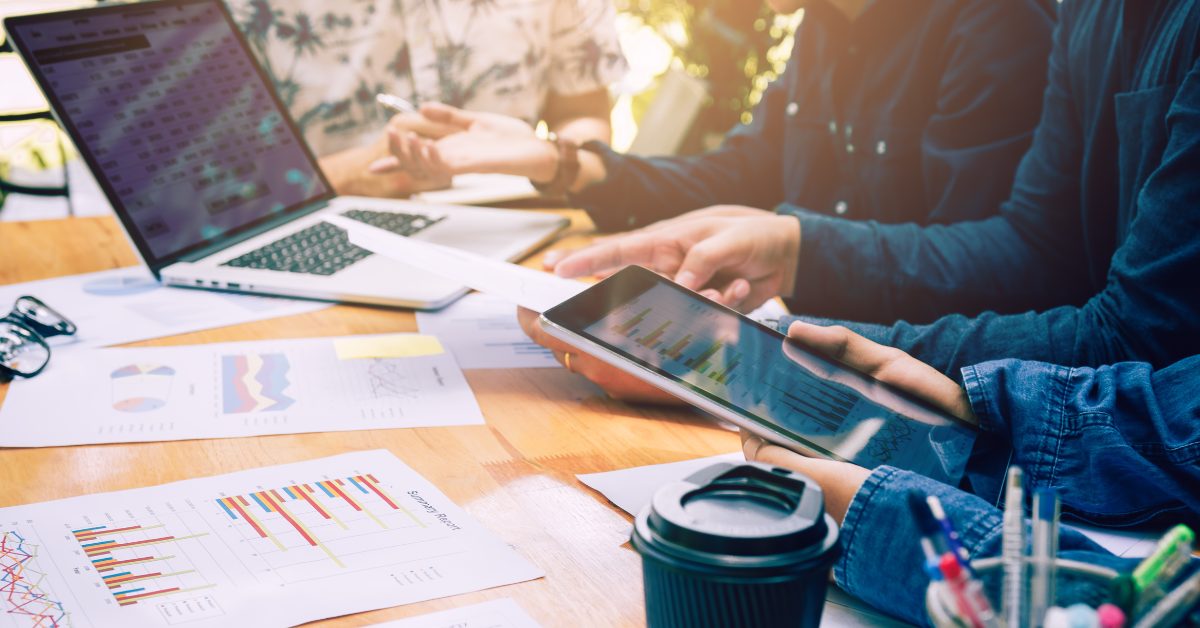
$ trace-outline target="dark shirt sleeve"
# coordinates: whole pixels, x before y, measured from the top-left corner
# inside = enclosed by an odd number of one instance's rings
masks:
[[[910,494],[922,498],[933,494],[939,499],[973,559],[999,556],[1002,538],[1002,512],[980,498],[914,473],[886,466],[874,470],[854,497],[841,527],[843,554],[834,567],[835,580],[843,589],[878,608],[907,621],[920,625],[928,624],[924,602],[929,579],[923,567],[924,560],[919,543],[919,532],[908,505]],[[1059,556],[1118,569],[1131,569],[1137,562],[1122,560],[1105,551],[1075,530],[1064,527],[1060,535]],[[1060,599],[1079,601],[1100,593],[1084,583],[1077,583],[1069,589],[1059,589]]]
[[[1105,525],[1135,525],[1158,519],[1177,522],[1181,517],[1200,521],[1200,495],[1192,487],[1200,486],[1200,386],[1200,357],[1195,355],[1156,372],[1146,363],[1127,362],[1098,368],[1071,368],[1043,363],[1008,360],[990,362],[963,369],[964,386],[984,430],[1011,441],[1015,462],[1023,468],[1031,485],[1057,487],[1064,498],[1064,511],[1090,522]]]
[[[587,143],[586,147],[600,156],[607,172],[605,180],[589,186],[570,198],[571,204],[584,208],[600,231],[609,232],[628,230],[697,209],[720,204],[736,204],[769,209],[779,202],[782,194],[779,161],[782,152],[783,128],[790,75],[786,70],[784,75],[770,85],[753,112],[752,122],[733,130],[717,149],[699,155],[680,157],[643,157],[619,154],[600,142]]]
[[[1008,312],[1078,303],[1037,312],[944,317],[929,325],[901,323],[884,330],[866,330],[873,339],[896,346],[952,375],[965,365],[1006,357],[1077,366],[1091,366],[1141,359],[1158,368],[1200,352],[1200,337],[1189,326],[1200,317],[1200,293],[1194,289],[1195,269],[1200,268],[1200,180],[1194,169],[1200,161],[1200,69],[1193,67],[1180,84],[1167,114],[1162,156],[1136,197],[1136,212],[1123,243],[1113,255],[1104,286],[1097,294],[1088,289],[1080,221],[1071,214],[1078,207],[1079,131],[1064,71],[1063,47],[1059,41],[1052,59],[1045,114],[1031,149],[1022,163],[1012,197],[1000,216],[975,222],[925,228],[850,223],[801,215],[803,239],[793,310],[855,320],[927,319],[946,311],[976,312],[1002,304]]]

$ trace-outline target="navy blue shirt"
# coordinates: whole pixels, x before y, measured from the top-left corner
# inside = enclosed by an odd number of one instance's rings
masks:
[[[1011,187],[1017,163],[1027,147],[1038,118],[1054,19],[1044,0],[891,0],[870,3],[854,23],[823,0],[809,3],[784,74],[767,88],[750,124],[734,129],[718,149],[692,157],[646,158],[617,154],[602,145],[588,144],[604,160],[608,178],[571,197],[572,203],[585,208],[601,231],[620,231],[711,205],[734,204],[770,209],[784,203],[816,213],[890,222],[950,222],[992,215]]]
[[[936,321],[928,325],[853,326],[869,337],[901,348],[950,374],[967,365],[997,358],[1019,358],[1072,366],[1094,366],[1138,359],[1159,368],[1200,352],[1200,107],[1200,7],[1192,0],[1068,0],[1061,7],[1042,114],[1031,148],[1021,161],[1012,191],[997,216],[971,222],[924,227],[848,221],[798,211],[803,237],[792,308],[807,314],[863,321]],[[952,312],[982,315],[935,317]]]

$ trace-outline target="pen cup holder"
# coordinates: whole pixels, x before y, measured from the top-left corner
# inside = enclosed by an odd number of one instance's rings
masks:
[[[1050,605],[1065,607],[1077,603],[1084,603],[1096,607],[1110,599],[1114,580],[1119,576],[1118,572],[1112,569],[1078,561],[1056,559],[1055,596]],[[955,617],[953,596],[945,583],[938,581],[931,583],[926,592],[926,607],[931,624],[939,628],[961,628],[969,625]],[[1002,593],[1003,565],[1001,558],[980,559],[972,563],[978,578],[982,583],[987,597],[998,617],[1003,617]],[[1035,560],[1027,556],[1024,562],[1027,584],[1031,582]],[[1029,601],[1028,590],[1025,599]]]

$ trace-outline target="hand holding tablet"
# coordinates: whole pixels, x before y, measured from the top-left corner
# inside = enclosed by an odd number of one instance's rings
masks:
[[[865,374],[818,355],[781,334],[638,267],[629,267],[544,313],[540,321],[545,331],[593,356],[766,439],[804,454],[851,462],[869,468],[889,464],[954,484],[960,479],[978,431],[972,425]]]

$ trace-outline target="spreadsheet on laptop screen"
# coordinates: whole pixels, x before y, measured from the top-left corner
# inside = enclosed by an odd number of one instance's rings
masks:
[[[173,256],[276,213],[299,207],[330,193],[312,158],[220,6],[213,0],[186,0],[63,14],[19,22],[8,27],[25,50],[26,59],[58,105],[58,112],[76,132],[80,150],[90,154],[98,178],[107,183],[136,240],[140,237],[154,259]]]

